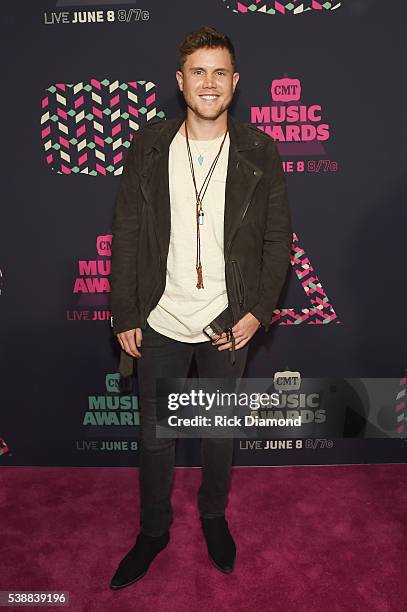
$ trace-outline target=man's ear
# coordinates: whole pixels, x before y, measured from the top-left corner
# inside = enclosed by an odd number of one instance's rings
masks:
[[[182,71],[178,70],[176,72],[176,78],[178,82],[179,88],[182,93],[183,90],[183,76]]]

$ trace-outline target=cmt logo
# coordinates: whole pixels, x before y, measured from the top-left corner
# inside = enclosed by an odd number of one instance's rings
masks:
[[[120,373],[111,373],[107,374],[105,379],[106,391],[109,393],[119,393],[120,391],[119,385],[120,377]]]
[[[111,270],[111,260],[107,259],[79,260],[78,265],[79,276],[75,280],[73,293],[110,293],[110,286],[108,278]],[[96,248],[98,256],[104,257],[110,257],[111,253],[112,234],[97,236],[96,243]]]
[[[139,426],[139,413],[138,396],[134,395],[121,395],[119,391],[119,386],[120,374],[116,372],[112,373],[107,373],[105,377],[105,395],[92,395],[88,397],[88,405],[82,423],[83,425],[100,426]]]
[[[96,246],[98,255],[101,256],[111,256],[111,253],[112,235],[110,234],[106,235],[101,235],[97,237]]]
[[[300,372],[288,371],[281,372],[276,372],[274,376],[274,388],[278,391],[299,390],[301,385],[301,377]]]
[[[281,78],[272,80],[270,88],[272,103],[262,106],[251,106],[251,122],[274,139],[280,143],[312,143],[312,147],[307,148],[307,154],[321,154],[325,149],[315,145],[330,138],[330,125],[325,121],[322,106],[317,103],[307,104],[301,102],[302,86],[300,79],[285,75]],[[329,170],[336,171],[338,166],[329,166]],[[298,155],[298,146],[294,148]],[[298,169],[304,172],[304,167]]]
[[[96,252],[93,259],[79,259],[77,262],[77,274],[74,280],[72,292],[76,297],[75,301],[74,310],[66,310],[66,318],[70,321],[110,321],[111,315],[109,307],[109,300],[110,288],[109,277],[111,270],[111,254],[112,234],[102,234],[96,236]]]
[[[287,102],[300,100],[301,94],[301,84],[299,79],[286,77],[288,78],[276,79],[273,80],[270,88],[272,99],[275,101]]]

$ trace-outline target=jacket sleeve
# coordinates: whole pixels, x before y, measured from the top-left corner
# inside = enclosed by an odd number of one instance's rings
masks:
[[[275,308],[285,280],[289,265],[292,240],[292,225],[288,202],[286,179],[276,144],[272,140],[271,173],[271,177],[269,189],[267,220],[264,235],[262,264],[260,284],[260,296],[258,302],[249,310],[260,322],[268,330],[271,323],[273,312]]]
[[[139,180],[136,151],[136,141],[133,136],[128,152],[127,157],[120,180],[114,210],[112,226],[112,247],[110,285],[110,303],[112,315],[112,325],[114,334],[140,327],[140,315],[136,299],[137,267],[136,263],[140,222],[140,207]]]

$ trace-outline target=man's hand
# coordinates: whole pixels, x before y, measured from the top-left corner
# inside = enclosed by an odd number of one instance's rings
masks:
[[[261,325],[260,321],[253,315],[249,312],[240,319],[232,328],[235,339],[235,349],[237,350],[245,346],[247,343],[253,336]],[[227,336],[224,331],[216,340],[211,343],[218,348],[219,351],[231,349],[232,345],[231,341],[227,342]]]
[[[117,334],[117,338],[123,350],[134,357],[139,358],[141,357],[141,353],[138,350],[142,343],[142,328],[136,328],[123,332]]]

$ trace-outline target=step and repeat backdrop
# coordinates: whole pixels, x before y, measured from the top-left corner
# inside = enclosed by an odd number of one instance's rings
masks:
[[[283,405],[260,410],[262,416],[301,416],[307,430],[283,428],[266,438],[245,435],[235,441],[235,465],[252,465],[405,462],[407,458],[405,403],[406,385],[405,249],[406,239],[406,82],[404,78],[406,47],[403,25],[407,17],[406,3],[369,0],[318,1],[230,0],[24,0],[2,7],[1,40],[3,47],[2,195],[0,260],[1,360],[0,465],[138,466],[139,404],[136,377],[128,396],[119,391],[119,347],[110,327],[109,291],[112,216],[118,185],[131,139],[150,119],[179,117],[185,110],[176,84],[177,46],[188,32],[209,24],[228,34],[235,46],[240,79],[231,111],[236,118],[254,125],[276,139],[287,179],[293,226],[291,267],[268,333],[261,329],[251,342],[245,377],[279,384]],[[200,465],[200,439],[179,439],[176,464],[186,466]]]

